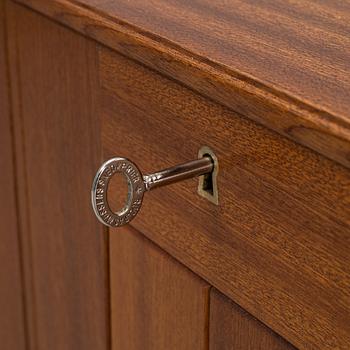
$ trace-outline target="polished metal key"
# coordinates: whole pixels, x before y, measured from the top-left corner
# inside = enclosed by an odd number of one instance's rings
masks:
[[[141,207],[144,193],[158,187],[167,185],[190,178],[206,174],[210,174],[214,168],[214,160],[208,154],[198,159],[182,164],[151,174],[143,176],[138,167],[131,161],[125,158],[116,157],[105,162],[98,171],[94,179],[91,194],[93,209],[98,219],[104,224],[110,227],[116,227],[124,225],[130,222],[137,214]],[[117,212],[113,212],[108,204],[107,195],[108,185],[111,178],[115,173],[120,173],[126,177],[128,186],[128,194],[126,202],[123,208]]]

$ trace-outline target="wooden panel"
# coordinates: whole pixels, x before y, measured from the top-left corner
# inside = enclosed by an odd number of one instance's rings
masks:
[[[196,194],[197,180],[191,180],[147,193],[141,211],[133,222],[134,226],[187,266],[281,335],[300,348],[347,349],[350,342],[350,173],[347,169],[260,126],[196,94],[192,91],[106,49],[101,49],[100,55],[102,95],[100,113],[103,119],[103,141],[107,156],[118,155],[130,158],[146,173],[192,159],[202,145],[208,145],[214,150],[219,160],[219,206],[215,206]]]
[[[118,229],[111,230],[110,245],[111,269],[112,331],[112,350],[164,350],[190,350],[194,349],[203,350],[208,349],[208,320],[209,286],[186,268],[180,264],[132,228],[126,227]]]
[[[295,348],[274,332],[245,311],[236,304],[213,288],[210,294],[210,317],[209,328],[210,350],[261,350],[295,350]]]
[[[72,349],[83,349],[104,350],[108,348],[109,340],[108,253],[106,236],[92,213],[90,202],[90,187],[94,172],[101,159],[99,120],[96,113],[94,95],[98,88],[96,77],[96,59],[95,44],[69,30],[54,23],[49,20],[9,1],[9,26],[10,32],[12,79],[14,83],[14,107],[18,179],[26,287],[30,330],[30,348],[39,350]]]
[[[201,93],[264,125],[345,165],[350,168],[349,59],[350,46],[349,35],[349,7],[338,1],[327,2],[270,0],[260,1],[208,1],[158,0],[150,2],[139,0],[132,1],[96,0],[17,0],[54,18],[144,64],[186,84]]]
[[[24,308],[23,310],[23,292],[21,280],[19,244],[18,239],[17,214],[15,195],[15,171],[13,161],[13,152],[12,145],[8,81],[8,77],[6,57],[6,46],[5,15],[4,2],[1,0],[0,3],[0,191],[2,199],[0,203],[0,309],[0,340],[1,348],[5,350],[19,350],[24,349],[25,343]]]

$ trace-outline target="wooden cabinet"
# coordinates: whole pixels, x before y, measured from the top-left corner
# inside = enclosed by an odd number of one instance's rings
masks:
[[[189,2],[158,0],[148,4],[142,1],[54,0],[1,1],[0,101],[1,191],[4,198],[1,211],[0,284],[0,340],[5,349],[55,350],[62,349],[124,350],[199,349],[271,350],[350,349],[350,201],[349,60],[348,25],[338,20],[339,13],[350,13],[345,4],[331,3],[265,1],[235,1],[224,6],[220,1]],[[219,161],[218,186],[220,203],[216,205],[197,194],[198,179],[191,179],[150,192],[145,197],[141,211],[127,227],[108,229],[98,222],[91,208],[90,191],[94,174],[103,161],[114,156],[124,156],[135,162],[145,174],[196,158],[203,144],[213,149]],[[111,186],[109,193],[114,199],[120,189]],[[296,21],[302,22],[307,34],[301,31]]]

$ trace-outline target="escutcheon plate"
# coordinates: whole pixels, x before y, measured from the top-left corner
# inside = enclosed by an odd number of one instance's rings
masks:
[[[106,161],[99,169],[94,179],[91,192],[92,206],[97,218],[104,224],[110,227],[116,227],[124,225],[131,221],[137,214],[141,206],[145,189],[145,187],[142,174],[135,164],[126,158],[117,157]],[[110,180],[115,173],[120,173],[126,177],[128,185],[128,193],[127,200],[124,207],[119,212],[113,212],[110,208],[107,198],[108,185]]]

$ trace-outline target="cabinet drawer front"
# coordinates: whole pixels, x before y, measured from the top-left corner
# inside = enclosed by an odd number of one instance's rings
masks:
[[[139,165],[144,174],[191,159],[196,156],[199,148],[205,144],[213,149],[219,160],[218,186],[219,190],[219,206],[214,205],[197,194],[198,180],[193,179],[153,191],[146,196],[142,209],[132,225],[229,297],[301,349],[319,348],[328,349],[347,349],[350,342],[350,210],[349,199],[350,173],[345,168],[195,93],[190,89],[112,51],[101,47],[99,54],[100,85],[99,112],[102,122],[102,134],[105,159],[116,155],[129,158]]]

